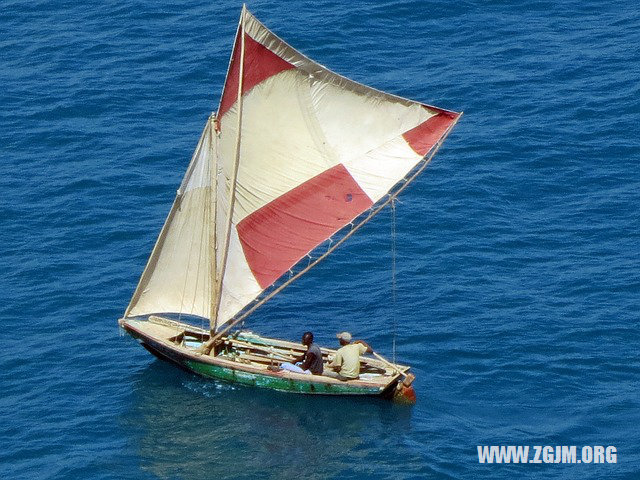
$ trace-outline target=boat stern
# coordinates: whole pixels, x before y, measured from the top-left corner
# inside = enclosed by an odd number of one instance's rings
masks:
[[[410,373],[405,376],[405,378],[398,382],[396,386],[391,400],[395,403],[406,405],[414,405],[417,401],[417,397],[414,389],[412,385],[416,377]]]

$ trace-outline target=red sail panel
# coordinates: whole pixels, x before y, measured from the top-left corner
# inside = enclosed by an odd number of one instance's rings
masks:
[[[415,152],[422,156],[426,155],[435,144],[444,134],[447,130],[455,121],[458,116],[456,113],[442,111],[437,114],[416,127],[404,133],[403,137]]]
[[[372,206],[373,202],[360,187],[343,165],[339,164],[302,184],[267,204],[242,220],[237,227],[239,236],[247,262],[261,288],[267,288],[308,253],[354,219],[358,215]]]
[[[243,88],[243,95],[258,84],[272,76],[285,70],[295,68],[295,66],[284,60],[245,33],[244,75]],[[239,34],[236,39],[228,75],[224,89],[218,114],[219,119],[225,114],[237,100],[240,57],[240,49]]]

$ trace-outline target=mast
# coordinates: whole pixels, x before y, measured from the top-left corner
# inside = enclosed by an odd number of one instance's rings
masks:
[[[242,111],[242,102],[244,67],[245,41],[245,19],[246,5],[243,4],[239,29],[240,39],[240,55],[237,100],[238,109],[237,130],[235,149],[235,155],[231,179],[229,204],[225,229],[222,259],[220,265],[220,271],[216,279],[214,291],[214,298],[211,309],[210,326],[211,334],[214,335],[217,325],[217,320],[222,294],[222,288],[225,274],[228,255],[235,200],[236,192],[238,168],[239,164],[241,143]],[[215,230],[215,223],[212,228]]]
[[[217,261],[216,228],[217,206],[217,156],[214,149],[215,135],[215,124],[217,120],[214,113],[209,119],[210,146],[209,150],[210,162],[209,160],[210,178],[210,201],[208,202],[210,226],[210,234],[209,245],[211,274],[210,277],[211,285],[210,308],[210,312],[209,316],[211,329],[215,327],[215,317],[214,300],[216,296]]]

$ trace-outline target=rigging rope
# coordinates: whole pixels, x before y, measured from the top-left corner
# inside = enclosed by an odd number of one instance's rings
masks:
[[[392,264],[392,358],[394,365],[396,362],[396,343],[397,329],[396,306],[397,293],[396,282],[396,251],[397,253],[396,244],[396,200],[395,198],[391,201],[392,223],[392,230],[391,234],[392,240],[391,244]]]

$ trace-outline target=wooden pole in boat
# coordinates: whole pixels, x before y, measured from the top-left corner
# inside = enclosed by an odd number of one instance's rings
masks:
[[[442,145],[444,141],[460,118],[462,114],[461,112],[436,144],[431,153],[425,157],[423,162],[405,182],[393,194],[389,194],[387,199],[369,213],[369,215],[356,225],[343,237],[329,248],[323,255],[319,257],[302,270],[294,275],[281,285],[262,298],[254,305],[215,334],[211,338],[202,348],[204,353],[208,354],[215,343],[226,333],[256,310],[258,308],[316,265],[334,251],[352,235],[376,215],[387,205],[392,201],[425,169]]]
[[[243,4],[239,29],[240,39],[239,74],[238,83],[237,100],[238,110],[236,144],[235,147],[235,156],[230,186],[230,196],[225,229],[223,249],[223,255],[221,260],[220,269],[215,283],[214,298],[214,303],[211,309],[212,314],[211,323],[211,335],[214,336],[217,325],[217,319],[219,314],[223,283],[226,270],[226,265],[228,257],[229,246],[236,194],[237,178],[240,155],[241,142],[242,111],[245,44],[245,19],[246,5]]]
[[[403,372],[394,364],[390,362],[380,355],[374,351],[371,353],[379,360],[384,364],[392,369],[404,378],[403,383],[407,386],[411,385],[411,384],[416,377],[412,374]]]
[[[402,382],[398,382],[392,398],[394,402],[398,403],[411,405],[416,403],[416,396],[415,391],[412,386],[412,384],[415,379],[415,375],[403,372],[394,364],[390,362],[380,355],[375,352],[372,352],[374,356],[382,362],[390,367],[402,377],[403,377]]]

